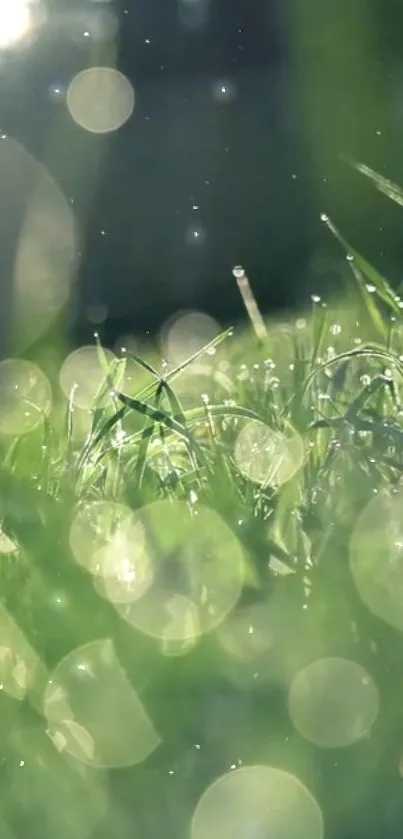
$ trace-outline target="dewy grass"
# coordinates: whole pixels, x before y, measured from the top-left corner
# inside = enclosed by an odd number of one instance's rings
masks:
[[[183,726],[197,744],[208,741],[192,707],[203,696],[212,696],[217,685],[242,705],[248,691],[254,720],[233,724],[229,706],[231,734],[215,731],[223,752],[257,764],[268,762],[263,739],[276,744],[276,763],[306,774],[303,779],[315,786],[314,776],[293,737],[284,755],[271,728],[269,702],[263,714],[255,691],[285,691],[292,674],[315,658],[341,656],[366,662],[384,690],[384,704],[391,702],[390,729],[394,733],[393,680],[384,674],[393,669],[395,635],[390,645],[384,625],[362,604],[352,584],[348,561],[351,533],[363,509],[374,498],[399,491],[403,469],[403,417],[401,395],[403,372],[403,314],[399,299],[382,276],[345,241],[332,221],[324,219],[348,258],[355,295],[350,293],[347,303],[324,301],[314,294],[311,309],[282,323],[264,323],[248,284],[249,330],[227,330],[174,369],[158,368],[149,358],[127,353],[111,362],[97,337],[96,345],[105,380],[95,399],[85,433],[80,432],[74,389],[30,434],[0,438],[0,603],[48,671],[74,648],[98,638],[112,637],[131,680],[138,672],[159,723],[161,737],[178,744],[179,761],[162,751],[163,773],[190,759]],[[227,525],[245,555],[244,587],[230,616],[195,647],[197,616],[188,611],[187,620],[195,635],[178,641],[175,630],[190,595],[176,594],[166,607],[171,631],[159,646],[124,622],[109,601],[100,581],[73,562],[68,532],[74,515],[94,502],[117,505],[136,513],[157,501],[171,505],[184,504],[192,519],[207,509]],[[197,558],[190,550],[181,581],[202,604],[208,595],[193,576]],[[356,168],[397,203],[402,203],[400,189],[360,164]],[[375,768],[385,742],[376,734],[365,746],[364,764]],[[146,386],[126,392],[126,367],[129,362],[149,378]],[[0,639],[0,686],[18,664],[7,661],[9,638]],[[165,549],[175,555],[176,547],[167,516],[160,519]],[[276,724],[285,730],[283,697],[272,700]],[[161,664],[161,657],[188,653],[189,665]],[[360,771],[356,757],[342,768],[351,785]],[[220,644],[233,651],[238,642],[242,649],[235,664],[223,659]],[[326,802],[334,820],[333,788],[329,780]],[[222,772],[221,757],[214,753],[214,777]],[[8,723],[12,729],[17,711],[7,704]],[[208,580],[214,580],[214,565],[207,556]],[[38,686],[27,682],[25,693],[38,695]],[[93,755],[91,740],[86,737],[86,755]],[[242,635],[237,624],[250,614]],[[74,743],[84,736],[77,727]],[[245,734],[256,723],[256,735]],[[225,550],[215,560],[225,562]],[[373,651],[382,648],[382,661]],[[35,724],[44,727],[39,715]]]

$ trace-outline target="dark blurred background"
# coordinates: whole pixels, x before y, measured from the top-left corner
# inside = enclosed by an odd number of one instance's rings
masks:
[[[77,250],[78,279],[70,306],[70,327],[74,342],[88,341],[96,322],[103,321],[103,338],[110,344],[121,334],[156,332],[167,317],[179,309],[201,309],[226,324],[242,317],[242,306],[232,274],[233,264],[242,263],[247,269],[261,307],[271,313],[303,305],[311,293],[340,288],[345,272],[341,253],[320,221],[320,212],[328,212],[349,239],[398,284],[402,259],[401,214],[338,158],[346,152],[403,184],[401,145],[403,130],[403,48],[399,33],[403,12],[396,1],[381,6],[380,1],[280,0],[92,0],[70,3],[51,0],[40,7],[46,12],[29,38],[3,51],[0,81],[0,130],[18,142],[47,168],[75,212],[79,239]],[[134,113],[119,130],[101,135],[82,129],[66,108],[66,94],[73,77],[84,68],[104,65],[118,67],[136,91]],[[9,295],[25,194],[16,202],[12,177],[3,193],[4,213],[0,225],[2,299]]]

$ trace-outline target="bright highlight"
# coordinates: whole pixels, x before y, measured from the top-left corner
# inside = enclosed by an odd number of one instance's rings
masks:
[[[30,2],[27,0],[0,0],[0,49],[11,46],[25,36],[29,29],[31,21]]]

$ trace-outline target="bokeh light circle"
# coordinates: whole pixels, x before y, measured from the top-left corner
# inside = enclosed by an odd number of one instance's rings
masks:
[[[207,788],[201,797],[192,818],[191,839],[244,839],[249,836],[255,839],[300,839],[305,836],[311,839],[323,839],[323,819],[321,811],[315,799],[303,784],[292,774],[267,766],[249,766],[237,769],[222,776]]]
[[[201,312],[193,311],[189,311],[176,316],[173,322],[166,325],[163,330],[162,336],[163,352],[171,364],[175,365],[180,364],[199,351],[217,336],[220,332],[220,326],[213,318]]]
[[[87,131],[100,134],[112,132],[120,128],[130,117],[134,109],[135,99],[134,89],[129,81],[122,73],[111,67],[92,67],[78,73],[72,80],[67,93],[67,103],[69,111],[74,121]]]
[[[295,727],[304,738],[323,748],[340,748],[349,746],[369,733],[377,717],[379,708],[379,695],[375,682],[365,669],[357,663],[343,658],[325,658],[316,661],[301,670],[294,679],[291,685],[288,703],[290,716]]]
[[[28,700],[37,710],[41,703],[43,687],[46,682],[46,670],[37,653],[28,641],[24,634],[3,605],[0,604],[0,679],[1,689],[18,701]]]
[[[269,602],[261,604],[247,605],[240,609],[233,610],[219,628],[217,638],[222,648],[232,657],[241,662],[248,662],[267,654],[278,639],[275,636]]]
[[[67,302],[76,273],[78,250],[78,240],[75,218],[71,207],[64,194],[43,165],[14,140],[7,138],[0,141],[0,179],[2,186],[3,205],[7,207],[7,212],[2,213],[0,220],[0,243],[3,275],[0,314],[0,337],[12,335],[12,341],[18,352],[22,351],[44,333]]]
[[[136,516],[143,525],[145,537],[144,550],[153,573],[153,581],[143,596],[135,602],[116,606],[120,614],[135,627],[172,648],[174,641],[183,642],[183,651],[187,651],[202,633],[208,632],[218,626],[239,599],[244,579],[244,554],[238,539],[217,513],[206,507],[200,507],[195,514],[186,503],[163,500],[149,505],[136,512]]]
[[[36,364],[28,360],[10,358],[0,362],[0,434],[18,436],[32,431],[51,410],[52,400],[51,386],[46,376]]]
[[[95,501],[82,505],[76,512],[70,528],[69,539],[71,549],[76,561],[92,574],[102,579],[101,593],[114,603],[130,603],[140,598],[152,583],[152,570],[144,546],[144,534],[141,522],[129,508],[122,504],[105,501]]]
[[[385,492],[375,495],[359,516],[353,531],[350,543],[350,568],[356,587],[361,598],[370,611],[398,630],[403,631],[403,490],[399,489],[395,495]]]
[[[282,485],[292,478],[302,465],[304,454],[303,441],[297,433],[283,434],[272,429],[259,420],[251,420],[244,425],[238,436],[235,444],[234,455],[238,469],[248,479],[256,483],[266,485]]]
[[[44,712],[48,722],[48,733],[57,749],[62,753],[66,752],[83,763],[98,767],[116,768],[134,765],[143,761],[159,745],[160,739],[134,688],[130,683],[115,653],[112,642],[106,639],[94,641],[78,647],[61,660],[53,672],[45,690],[44,703]]]
[[[61,388],[67,399],[71,400],[73,404],[83,409],[93,409],[96,400],[100,395],[107,383],[107,374],[101,363],[98,352],[96,347],[90,345],[82,347],[72,352],[65,360],[60,370],[59,379]],[[116,358],[110,350],[103,350],[107,363],[111,364]]]

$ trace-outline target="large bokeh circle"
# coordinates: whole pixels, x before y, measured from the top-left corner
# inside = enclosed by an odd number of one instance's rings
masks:
[[[152,582],[143,596],[134,602],[115,604],[121,615],[131,624],[143,632],[166,643],[183,642],[187,644],[218,626],[239,599],[244,579],[244,555],[239,540],[217,513],[206,507],[200,507],[194,512],[187,503],[162,500],[149,505],[136,512],[135,517],[142,526],[146,564],[152,570]]]
[[[200,799],[193,816],[191,831],[191,839],[244,839],[249,836],[255,839],[323,839],[323,820],[320,808],[312,795],[295,776],[275,768],[267,766],[248,766],[225,774],[207,788]]]

